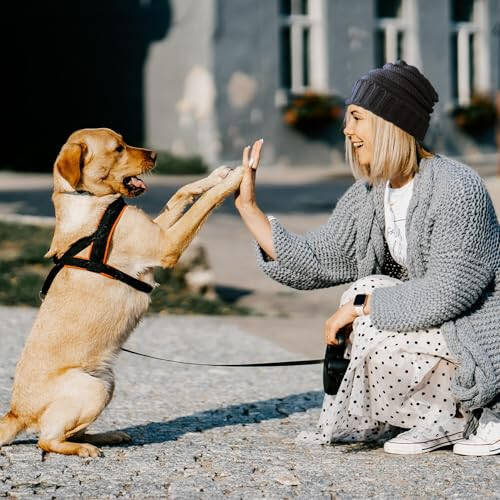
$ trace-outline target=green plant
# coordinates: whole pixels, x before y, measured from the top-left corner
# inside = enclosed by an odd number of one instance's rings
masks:
[[[283,119],[286,124],[306,134],[315,134],[320,132],[326,127],[339,121],[343,115],[343,102],[339,97],[319,94],[312,92],[306,92],[305,94],[291,98],[289,104],[283,109]]]
[[[200,156],[185,156],[187,157],[178,156],[166,151],[158,152],[154,173],[170,175],[177,175],[202,174],[208,172],[208,167]]]
[[[497,118],[495,105],[491,97],[487,95],[477,94],[472,97],[469,106],[459,106],[452,111],[452,116],[456,125],[465,132],[473,136],[481,135],[486,131],[494,126]]]

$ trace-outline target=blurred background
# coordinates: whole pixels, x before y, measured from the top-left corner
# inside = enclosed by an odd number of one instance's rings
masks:
[[[439,97],[425,141],[426,148],[461,160],[480,171],[496,204],[500,203],[500,167],[498,158],[500,89],[500,0],[31,0],[5,5],[2,18],[3,80],[2,107],[4,123],[0,173],[0,303],[38,306],[37,291],[51,263],[42,263],[54,223],[51,199],[51,168],[60,147],[74,130],[86,127],[109,127],[121,133],[129,144],[149,146],[159,152],[156,174],[146,180],[150,189],[144,196],[129,201],[156,215],[176,189],[220,164],[237,164],[244,146],[261,137],[265,139],[263,160],[258,176],[258,201],[263,210],[278,216],[286,227],[300,233],[324,223],[339,197],[354,181],[344,161],[343,104],[355,81],[369,70],[400,59],[418,67],[436,88]],[[323,320],[335,311],[342,288],[301,293],[273,282],[257,269],[252,240],[229,199],[211,216],[184,263],[174,272],[159,272],[158,278],[164,285],[153,298],[153,311],[273,316]],[[272,330],[290,333],[298,322]],[[268,320],[258,328],[259,333],[270,324]]]
[[[5,125],[0,168],[50,172],[56,154],[68,135],[77,128],[107,126],[120,132],[131,145],[146,145],[182,158],[197,155],[210,167],[239,158],[242,148],[253,139],[265,137],[265,161],[268,165],[321,166],[339,168],[343,165],[342,104],[356,79],[373,68],[400,59],[418,67],[434,85],[440,96],[425,143],[429,148],[445,154],[469,158],[472,162],[491,161],[496,151],[495,129],[500,81],[500,0],[69,0],[10,2],[2,21],[4,86],[2,109]],[[169,155],[164,161],[175,167]]]

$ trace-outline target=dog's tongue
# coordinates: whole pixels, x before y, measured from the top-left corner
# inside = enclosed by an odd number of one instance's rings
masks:
[[[129,184],[130,184],[135,187],[138,188],[146,190],[147,188],[144,182],[140,179],[138,177],[132,176],[130,179]]]

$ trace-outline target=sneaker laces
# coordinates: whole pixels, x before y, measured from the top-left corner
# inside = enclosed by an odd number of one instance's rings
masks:
[[[436,430],[426,426],[421,427],[415,427],[408,430],[397,435],[395,439],[399,439],[415,441],[420,441],[429,438],[435,438]]]
[[[398,435],[396,438],[405,440],[409,439],[410,440],[436,439],[450,434],[454,434],[458,432],[463,432],[465,425],[464,419],[454,419],[439,423],[434,426],[430,426],[428,425],[415,427]]]

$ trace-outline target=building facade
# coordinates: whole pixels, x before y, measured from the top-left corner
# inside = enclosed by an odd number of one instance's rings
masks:
[[[314,94],[347,98],[355,80],[373,68],[400,59],[418,67],[434,85],[440,97],[424,144],[433,150],[454,156],[495,151],[493,133],[478,140],[458,129],[450,114],[457,106],[468,107],[478,93],[493,100],[500,85],[500,0],[171,0],[172,22],[168,37],[152,44],[145,65],[145,142],[154,148],[172,151],[177,154],[200,154],[212,165],[239,159],[243,146],[258,138],[265,137],[265,162],[272,164],[313,165],[333,165],[344,162],[343,139],[339,122],[315,137],[298,131],[284,121],[283,111],[294,97]]]

